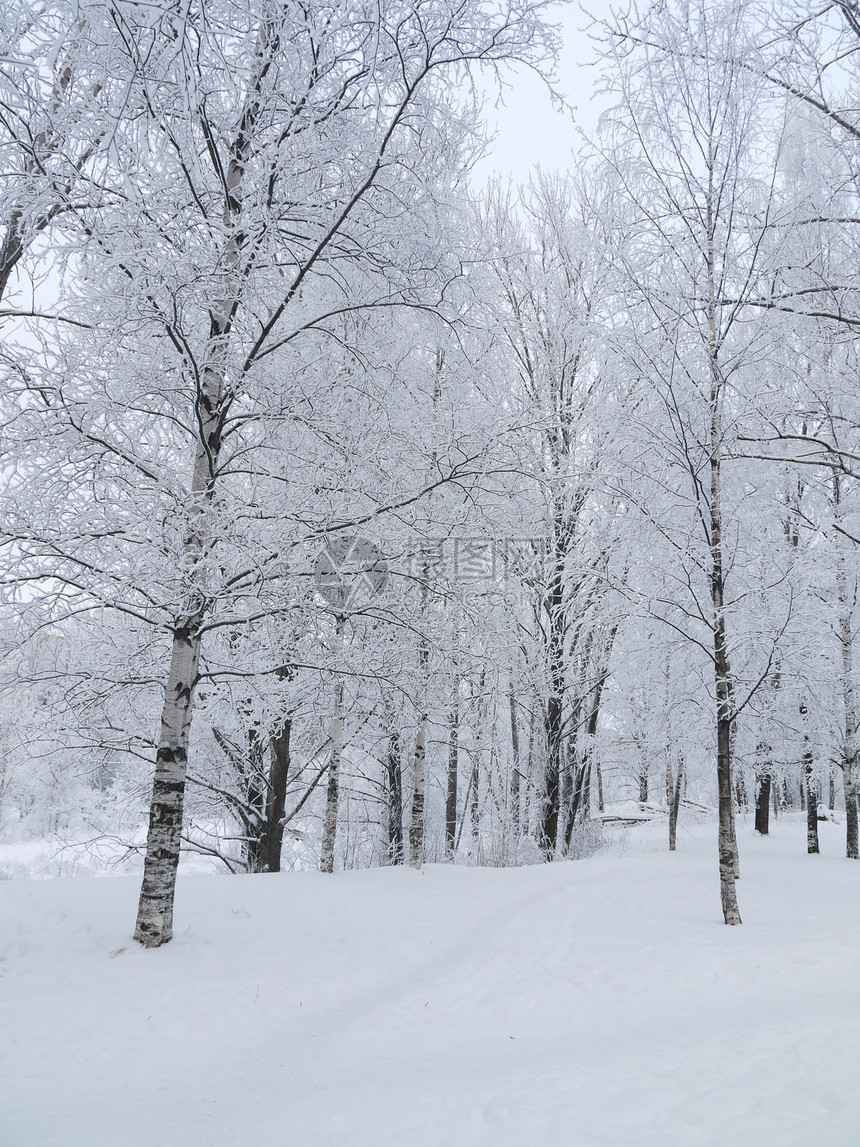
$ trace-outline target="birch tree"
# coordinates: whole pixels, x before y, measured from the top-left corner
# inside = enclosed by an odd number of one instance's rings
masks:
[[[767,89],[750,71],[751,25],[746,3],[735,0],[718,10],[703,2],[663,9],[641,21],[605,26],[614,71],[609,82],[621,98],[610,124],[616,143],[610,161],[640,214],[642,236],[626,253],[627,272],[640,302],[641,325],[635,358],[641,377],[652,380],[666,419],[666,432],[652,450],[667,449],[686,478],[687,492],[674,491],[688,506],[698,537],[676,542],[680,554],[698,554],[680,580],[665,622],[692,634],[711,663],[719,814],[719,866],[722,909],[726,924],[740,924],[735,887],[737,864],[733,803],[733,728],[741,704],[732,664],[731,608],[726,527],[733,513],[726,486],[726,461],[740,409],[736,401],[745,372],[763,356],[767,343],[756,326],[745,322],[770,265],[775,208],[774,183],[781,122],[778,104],[770,119],[762,118]],[[772,142],[762,131],[773,126]],[[658,522],[649,505],[645,515]]]

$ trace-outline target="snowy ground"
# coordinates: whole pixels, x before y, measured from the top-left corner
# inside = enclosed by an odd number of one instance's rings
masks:
[[[135,877],[0,882],[0,1142],[6,1147],[258,1147],[514,1147],[697,1147],[857,1146],[860,1141],[860,913],[860,865],[842,860],[842,828],[822,824],[824,855],[806,857],[803,823],[782,821],[768,840],[742,830],[741,929],[720,924],[712,826],[681,833],[678,854],[663,852],[663,830],[651,825],[630,830],[626,850],[569,863],[504,871],[455,867],[253,877],[184,876],[179,882],[176,940],[161,951],[144,952],[128,940],[139,886]]]

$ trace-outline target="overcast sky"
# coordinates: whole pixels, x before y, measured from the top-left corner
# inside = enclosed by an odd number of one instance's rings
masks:
[[[574,117],[555,109],[543,84],[533,75],[523,70],[510,77],[511,86],[503,94],[504,106],[494,107],[494,96],[488,97],[486,112],[488,122],[499,134],[491,152],[478,166],[472,178],[481,183],[493,175],[510,176],[519,181],[524,180],[533,166],[563,169],[570,166],[572,153],[581,146],[577,123],[588,132],[595,127],[600,105],[592,96],[597,75],[596,68],[587,66],[594,57],[594,48],[585,30],[588,22],[576,3],[569,3],[555,12],[552,21],[561,24],[564,41],[558,73],[559,87],[569,101],[578,107]],[[588,5],[594,12],[609,11],[609,0],[594,0]]]

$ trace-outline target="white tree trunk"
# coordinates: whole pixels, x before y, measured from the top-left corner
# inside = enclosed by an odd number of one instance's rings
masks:
[[[189,736],[192,712],[192,695],[197,673],[200,644],[199,634],[189,625],[175,630],[169,675],[161,722],[161,730],[156,760],[144,872],[134,938],[146,947],[156,947],[172,939],[174,890],[180,848]]]
[[[331,732],[332,745],[328,779],[325,818],[320,860],[320,872],[333,873],[334,865],[339,807],[340,778],[339,773],[343,742],[343,682],[339,678],[335,685]],[[344,617],[338,617],[336,625],[336,647],[339,654],[342,650],[345,621]]]
[[[853,638],[851,620],[851,604],[848,597],[846,567],[844,554],[840,552],[837,569],[837,588],[839,608],[839,635],[842,663],[842,684],[844,719],[844,727],[841,766],[843,781],[846,815],[846,854],[848,859],[860,859],[860,851],[858,839],[858,812],[855,774],[857,718],[856,699],[853,677]],[[838,479],[837,475],[837,499],[838,504]]]
[[[425,772],[426,738],[426,720],[422,720],[422,724],[416,738],[413,772],[413,789],[409,837],[409,862],[411,867],[420,869],[423,858],[424,836]]]

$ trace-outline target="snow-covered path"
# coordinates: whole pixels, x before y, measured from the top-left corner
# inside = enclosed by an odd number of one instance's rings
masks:
[[[742,832],[741,929],[720,924],[713,829],[695,828],[670,856],[652,827],[633,830],[628,851],[552,866],[506,870],[443,867],[270,877],[184,877],[179,886],[176,941],[156,953],[137,949],[129,940],[139,882],[135,878],[8,881],[0,884],[0,1096],[0,1142],[6,1147],[213,1147],[260,1144],[290,1147],[539,1147],[553,1143],[571,1147],[753,1147],[856,1147],[860,1142],[860,864],[843,861],[841,828],[822,824],[824,855],[806,857],[804,825],[782,823],[768,840]]]

